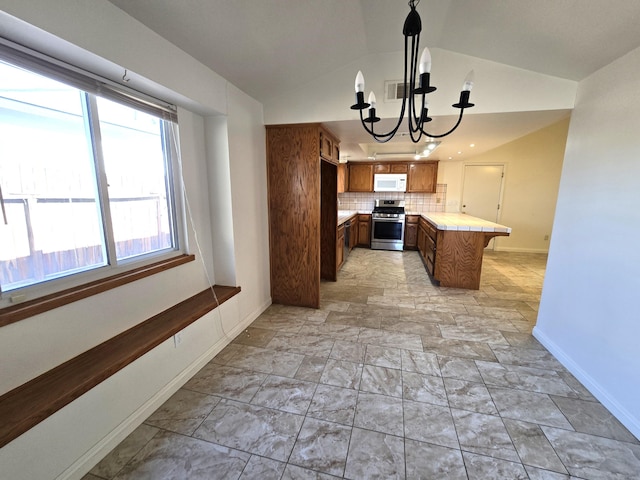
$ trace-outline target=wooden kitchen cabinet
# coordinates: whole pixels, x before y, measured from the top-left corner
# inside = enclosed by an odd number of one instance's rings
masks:
[[[373,192],[373,164],[357,163],[349,163],[348,172],[348,182],[349,187],[348,191],[353,192]]]
[[[418,225],[418,248],[427,272],[444,287],[471,289],[479,289],[480,284],[482,260],[484,249],[490,240],[496,236],[508,236],[511,232],[501,230],[487,231],[469,229],[465,222],[484,222],[483,220],[465,215],[461,215],[465,220],[440,220],[436,223],[421,216]],[[461,226],[467,228],[457,228]]]
[[[413,162],[408,165],[407,192],[418,193],[436,193],[438,161],[428,161],[426,162]]]
[[[321,128],[319,134],[320,156],[326,160],[337,164],[339,161],[339,141],[332,135],[326,130]]]
[[[343,193],[347,191],[348,181],[348,169],[346,163],[338,163],[338,172],[337,185],[338,193]]]
[[[356,215],[352,218],[351,223],[350,236],[349,249],[351,250],[358,244],[359,234],[359,215]]]
[[[382,163],[375,164],[374,169],[374,173],[408,173],[408,164],[405,162],[388,162]]]
[[[335,244],[336,252],[336,270],[339,270],[344,262],[344,245],[345,241],[344,234],[345,236],[344,229],[344,223],[338,227],[337,231],[336,246]]]
[[[404,249],[410,250],[414,250],[417,248],[418,234],[418,227],[419,215],[406,215],[405,220]]]
[[[435,272],[436,255],[438,238],[436,229],[428,222],[420,216],[418,224],[417,241],[417,246],[426,268],[428,272],[433,277]]]
[[[397,173],[407,173],[407,192],[412,193],[435,193],[437,181],[437,173],[438,161],[432,161],[404,162],[396,161],[398,162],[366,163],[349,163],[348,174],[348,191],[353,192],[373,192],[373,180],[374,174]]]
[[[360,214],[358,217],[358,246],[370,247],[371,237],[371,215],[365,214]]]
[[[389,173],[408,173],[408,164],[403,162],[404,163],[400,163],[398,162],[396,163],[391,163],[389,166]]]
[[[271,299],[273,303],[318,308],[320,304],[320,278],[335,281],[340,252],[336,249],[337,239],[337,191],[338,163],[332,156],[337,140],[321,124],[301,124],[297,125],[270,125],[266,128],[267,179]],[[325,151],[330,145],[332,150]]]

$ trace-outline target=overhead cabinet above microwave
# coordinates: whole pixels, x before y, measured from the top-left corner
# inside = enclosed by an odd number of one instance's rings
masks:
[[[436,193],[438,161],[430,160],[429,161],[393,162],[374,163],[368,162],[349,162],[347,176],[348,192],[396,192],[419,193]],[[400,179],[404,177],[404,183]]]
[[[406,192],[407,182],[407,174],[374,174],[374,192]]]

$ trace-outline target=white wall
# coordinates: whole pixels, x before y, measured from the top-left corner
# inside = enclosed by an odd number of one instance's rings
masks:
[[[134,86],[178,103],[183,173],[191,214],[187,222],[190,251],[196,254],[196,261],[10,325],[0,328],[0,394],[206,288],[210,281],[235,279],[242,293],[185,329],[182,344],[175,348],[170,339],[0,450],[0,476],[13,479],[79,478],[259,314],[269,304],[268,241],[266,222],[266,157],[261,105],[105,0],[78,0],[38,1],[0,0],[0,34],[118,80],[126,66]],[[210,123],[226,123],[225,129],[209,129]],[[209,180],[211,172],[223,172],[212,184]],[[222,229],[227,240],[219,241]],[[232,259],[223,265],[219,258]]]
[[[640,242],[640,143],[637,138],[640,127],[640,49],[636,49],[580,82],[576,106],[571,118],[554,225],[554,229],[537,325],[533,334],[580,379],[603,404],[638,437],[640,437],[640,354],[638,348],[640,326],[637,300],[640,289]]]
[[[433,65],[431,83],[439,89],[430,100],[430,115],[458,115],[459,111],[452,108],[451,104],[457,102],[465,77],[472,68],[475,72],[477,88],[473,89],[474,114],[528,111],[572,109],[575,98],[576,82],[558,78],[440,49],[432,49]],[[365,100],[372,89],[378,98],[377,114],[381,117],[397,118],[399,106],[396,102],[384,103],[384,81],[389,80],[401,80],[404,58],[403,52],[367,56],[320,77],[313,81],[283,95],[265,101],[265,124],[320,122],[358,119],[358,113],[348,108],[355,102],[354,80],[359,69],[365,75]]]

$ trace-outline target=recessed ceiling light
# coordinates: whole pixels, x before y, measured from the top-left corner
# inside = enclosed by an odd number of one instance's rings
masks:
[[[459,155],[463,153],[462,151],[459,151],[457,152]]]
[[[475,145],[476,144],[472,143],[470,145],[471,148],[475,147]]]

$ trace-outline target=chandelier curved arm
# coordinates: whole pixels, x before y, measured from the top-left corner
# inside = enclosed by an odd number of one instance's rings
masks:
[[[379,134],[374,132],[373,127],[373,122],[371,129],[367,125],[366,119],[363,118],[362,110],[360,110],[360,117],[362,125],[366,132],[373,137],[373,139],[379,143],[385,143],[392,139],[396,133],[400,126],[402,122],[403,117],[401,115],[400,120],[392,130],[384,134]]]
[[[369,117],[365,119],[362,112],[364,110],[360,108],[360,116],[361,122],[365,130],[379,143],[387,143],[396,134],[404,118],[405,110],[406,110],[407,96],[405,92],[403,99],[398,121],[393,129],[386,133],[375,133],[372,125],[381,119],[375,117],[375,108],[369,109]],[[407,71],[408,59],[407,50],[409,37],[405,36],[404,74],[404,85],[407,86]],[[412,36],[412,65],[414,62],[414,46],[415,40]],[[409,103],[412,104],[412,95],[409,95]],[[367,123],[371,123],[371,128],[367,127]]]
[[[441,138],[446,136],[450,134],[457,129],[457,128],[460,124],[461,123],[464,111],[464,108],[461,108],[460,111],[459,117],[455,125],[448,131],[442,134],[431,134],[425,131],[421,128],[421,133],[431,138]]]

